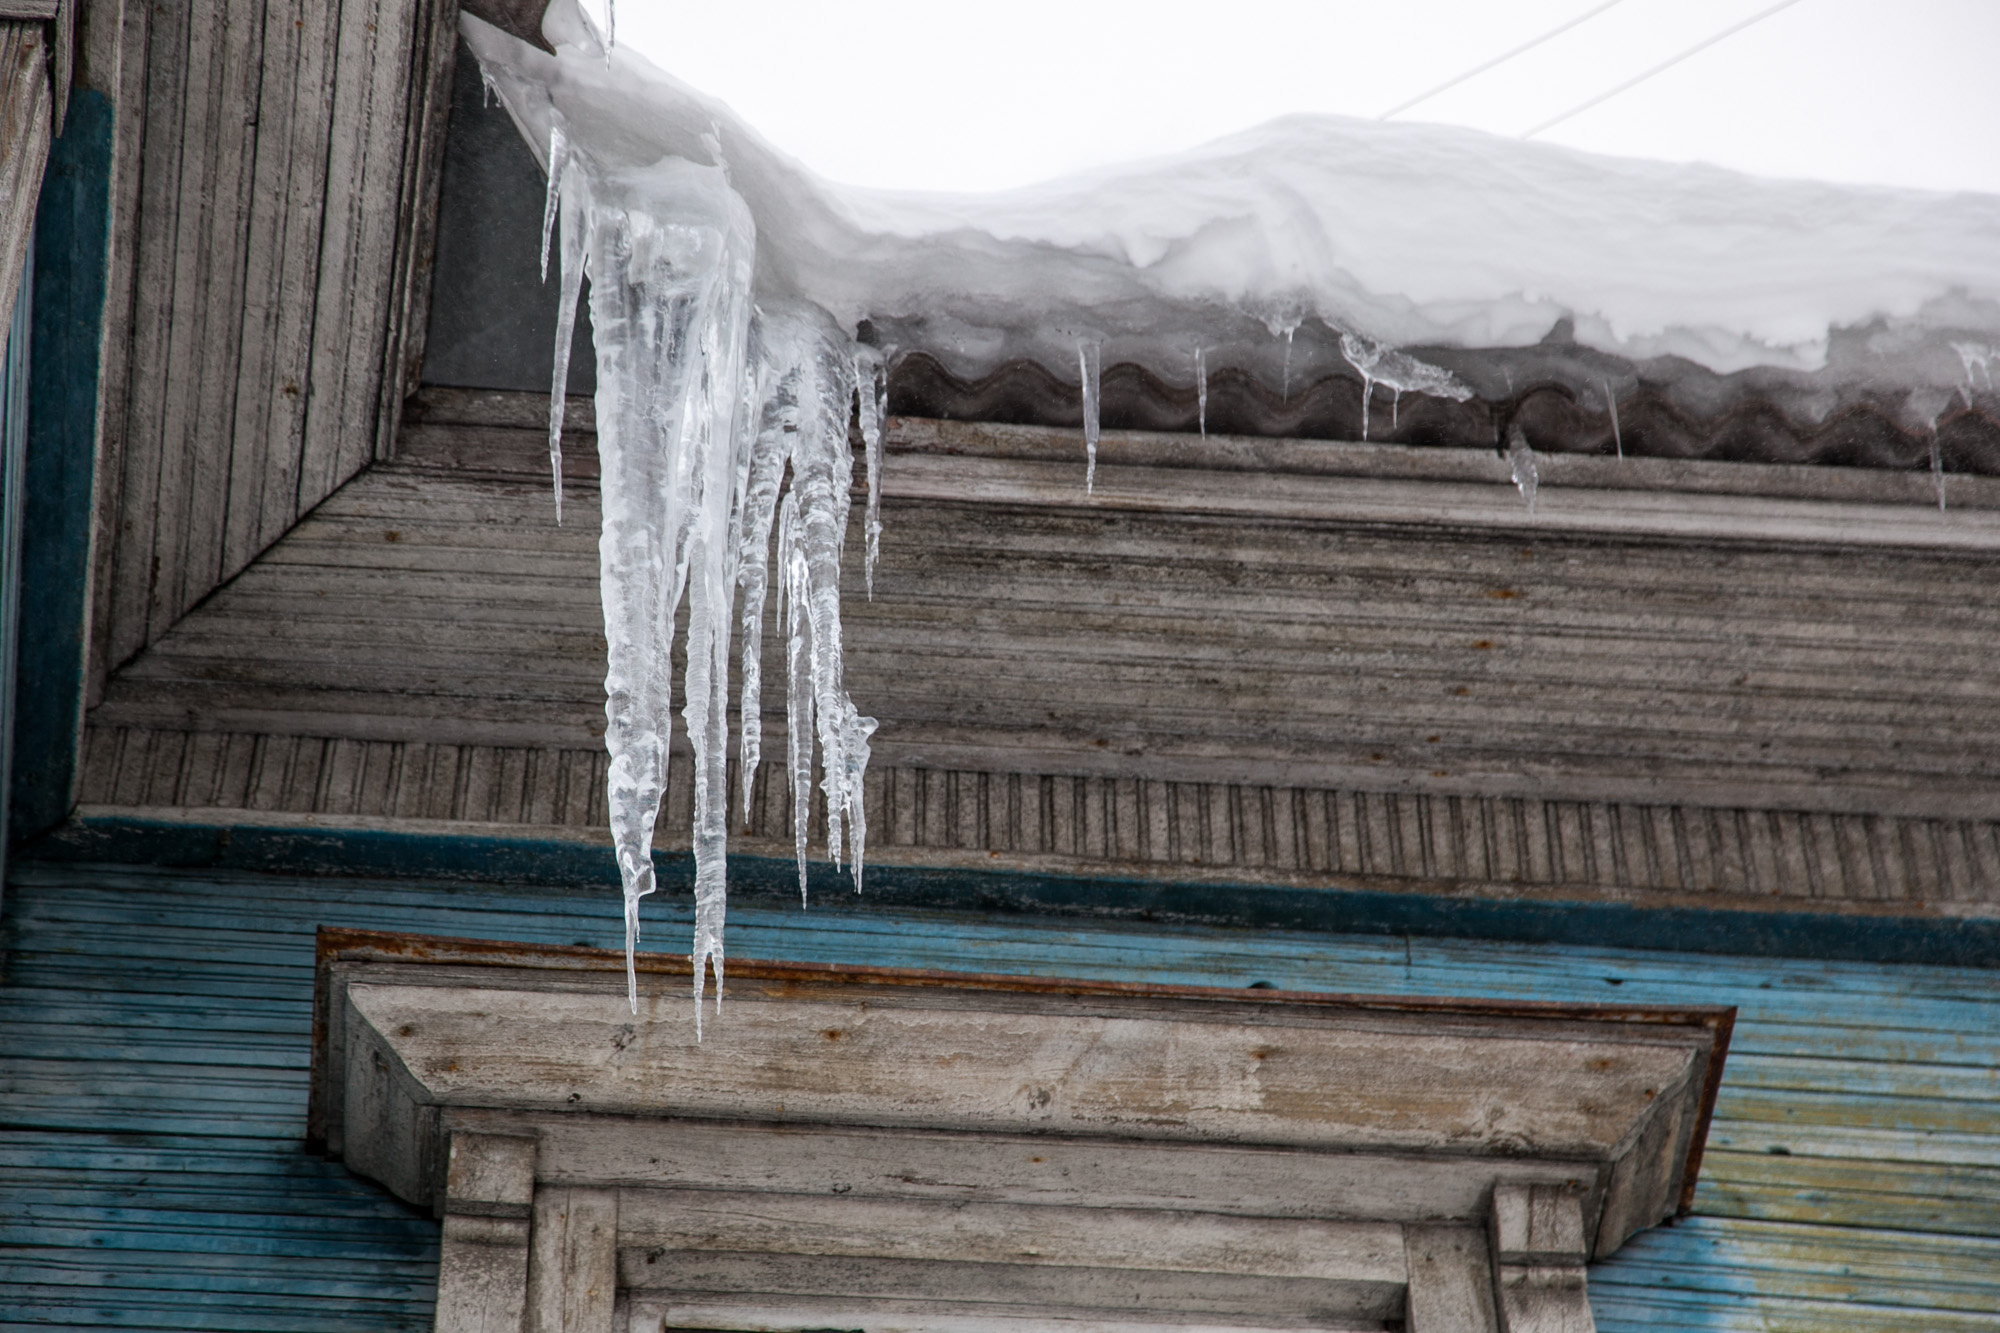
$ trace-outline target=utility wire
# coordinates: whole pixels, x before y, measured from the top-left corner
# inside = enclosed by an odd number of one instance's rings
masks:
[[[1520,138],[1529,139],[1624,92],[1724,40],[1799,2],[1799,0],[1782,0],[1775,4],[1709,37],[1626,81],[1523,132]]]
[[[1565,33],[1622,2],[1622,0],[1603,0],[1603,2],[1572,19],[1526,42],[1459,74],[1419,95],[1399,104],[1380,114],[1377,120],[1387,120],[1460,84]]]

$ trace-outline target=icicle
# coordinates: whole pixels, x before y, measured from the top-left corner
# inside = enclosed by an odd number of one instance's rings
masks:
[[[859,884],[865,847],[862,788],[874,720],[861,717],[844,689],[839,593],[840,553],[848,522],[853,466],[848,427],[856,389],[856,358],[844,339],[818,311],[799,308],[774,313],[765,326],[764,355],[795,384],[796,415],[789,448],[792,484],[780,507],[778,547],[788,682],[788,767],[802,898],[807,888],[806,850],[813,801],[812,760],[814,738],[819,741],[829,857],[839,863],[846,843],[853,844],[852,872]]]
[[[1539,477],[1536,456],[1521,428],[1517,425],[1511,429],[1509,445],[1506,456],[1513,480],[1525,501],[1530,516],[1534,514]]]
[[[2000,359],[2000,349],[1977,342],[1952,342],[1951,346],[1961,360],[1966,380],[1966,398],[1970,406],[1975,382],[1975,371],[1983,377],[1989,390],[1994,389],[1993,364]]]
[[[1368,441],[1369,406],[1374,384],[1380,381],[1398,397],[1392,403],[1392,428],[1395,420],[1396,404],[1402,392],[1419,392],[1463,402],[1474,396],[1471,389],[1446,370],[1351,332],[1344,331],[1339,335],[1342,354],[1360,374],[1363,381],[1361,439]]]
[[[571,348],[585,265],[583,205],[575,198],[559,208],[570,174],[570,145],[559,123],[551,129],[550,170],[543,225],[542,280],[547,281],[551,233],[560,218],[560,243],[559,304],[554,347],[549,435],[549,450],[556,522],[562,523],[563,488],[561,438],[564,424]]]
[[[570,145],[561,121],[557,120],[551,127],[545,205],[541,236],[540,263],[541,280],[546,283],[548,276],[552,234],[558,213],[563,183],[570,157]]]
[[[1618,458],[1623,460],[1622,435],[1620,427],[1617,399],[1607,379],[1604,384]]]
[[[1206,440],[1206,406],[1208,398],[1208,391],[1204,349],[1197,348],[1195,355],[1195,367],[1198,409],[1198,425],[1201,437]]]
[[[611,51],[616,47],[616,0],[604,0],[604,4],[606,24],[606,35],[605,42],[607,65]]]
[[[779,541],[782,600],[780,615],[786,629],[787,701],[787,772],[792,806],[796,856],[802,907],[807,903],[808,879],[807,851],[813,802],[812,773],[814,702],[811,680],[810,630],[806,608],[809,592],[809,578],[799,534],[800,524],[796,494],[787,494],[783,502]]]
[[[1281,400],[1287,403],[1289,399],[1289,378],[1294,336],[1297,324],[1286,326],[1284,331],[1285,347],[1283,357]]]
[[[762,718],[761,683],[763,617],[767,599],[771,538],[779,491],[789,453],[789,435],[797,431],[797,377],[773,371],[760,349],[756,396],[759,406],[758,426],[746,474],[738,569],[742,600],[740,623],[742,633],[739,761],[744,821],[749,823],[755,775],[761,763]],[[779,620],[783,623],[783,584],[781,571]]]
[[[671,635],[684,587],[690,594],[685,712],[696,767],[694,989],[698,1015],[710,968],[721,991],[726,880],[726,662],[739,535],[734,524],[749,432],[743,405],[754,233],[747,210],[714,170],[677,162],[654,168],[676,206],[670,219],[657,219],[641,209],[599,206],[572,172],[564,215],[586,232],[598,355],[597,427],[603,516],[600,555],[607,650],[606,704],[610,818],[626,901],[629,998],[636,1012],[637,903],[655,887],[651,848],[669,763]]]
[[[1098,441],[1100,437],[1099,424],[1100,362],[1101,348],[1098,342],[1081,339],[1077,342],[1080,370],[1083,417],[1087,458],[1086,485],[1087,494],[1094,493],[1094,479]]]
[[[1933,419],[1930,432],[1929,451],[1930,466],[1936,497],[1937,505],[1941,513],[1946,512],[1946,489],[1937,419]]]
[[[864,446],[868,488],[864,524],[864,584],[867,597],[872,601],[873,573],[879,556],[881,483],[883,459],[883,432],[886,420],[887,376],[885,363],[879,351],[865,346],[856,348],[854,359],[859,409],[858,415]]]
[[[1392,436],[1398,428],[1398,413],[1401,390],[1391,384],[1392,396]]]
[[[482,85],[482,109],[490,108],[499,91],[497,83],[482,62],[480,70]]]

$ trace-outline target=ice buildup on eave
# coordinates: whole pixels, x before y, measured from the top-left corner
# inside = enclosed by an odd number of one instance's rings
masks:
[[[816,745],[832,855],[849,847],[858,884],[865,823],[859,794],[873,725],[851,703],[842,677],[838,580],[852,469],[848,425],[857,413],[869,451],[868,566],[872,578],[881,422],[890,404],[941,411],[998,399],[996,413],[1080,420],[1093,446],[1099,424],[1259,430],[1503,449],[1532,498],[1535,448],[1701,453],[1714,446],[1686,443],[1746,406],[1835,441],[1772,447],[1807,458],[2000,471],[1991,367],[2000,343],[2000,199],[1759,179],[1711,168],[1609,159],[1452,128],[1294,116],[1183,155],[995,195],[949,196],[852,189],[817,180],[717,104],[623,49],[608,53],[571,0],[558,0],[544,23],[553,56],[467,17],[464,30],[486,76],[549,171],[563,312],[588,269],[597,350],[612,809],[632,936],[652,877],[650,846],[668,761],[670,633],[684,595],[690,608],[683,713],[696,763],[697,956],[721,969],[729,639],[740,621],[751,663],[773,572],[786,648],[791,773],[802,872]],[[753,664],[743,680],[744,761],[755,763],[761,681]],[[825,89],[830,108],[845,98],[846,76]]]

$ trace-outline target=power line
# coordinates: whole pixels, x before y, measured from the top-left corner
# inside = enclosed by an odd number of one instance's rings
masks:
[[[1444,82],[1380,114],[1377,120],[1386,120],[1565,33],[1622,2],[1622,0],[1606,0],[1578,16],[1502,54],[1463,72]]]
[[[1521,134],[1522,139],[1531,138],[1638,85],[1727,38],[1799,2],[1799,0],[1781,0],[1775,4],[1713,35],[1607,91],[1537,125]]]

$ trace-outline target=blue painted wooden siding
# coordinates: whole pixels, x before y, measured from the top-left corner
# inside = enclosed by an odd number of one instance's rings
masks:
[[[0,983],[0,1331],[76,1328],[372,1330],[428,1328],[435,1261],[435,1224],[301,1150],[314,926],[323,923],[535,942],[617,945],[620,915],[611,893],[112,869],[23,863],[4,902],[5,974]],[[1736,1003],[1742,1010],[1693,1219],[1646,1234],[1592,1273],[1593,1299],[1603,1330],[2000,1330],[2000,972],[1441,940],[985,921],[936,914],[754,908],[731,914],[734,954],[976,970],[1376,992]],[[688,913],[667,901],[648,911],[650,946],[684,948]]]
[[[93,512],[99,351],[109,249],[113,106],[101,91],[73,89],[63,133],[53,142],[38,201],[35,231],[30,392],[20,559],[21,596],[14,764],[8,793],[13,837],[24,838],[58,824],[69,812],[83,706],[86,597]]]

